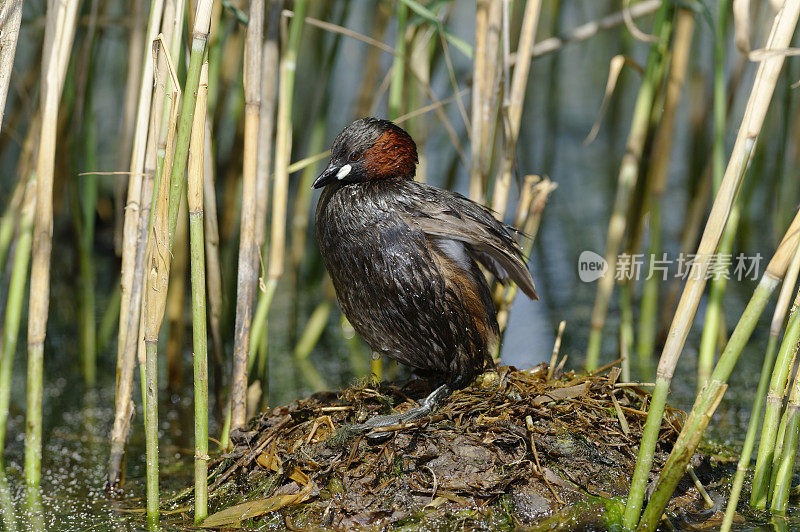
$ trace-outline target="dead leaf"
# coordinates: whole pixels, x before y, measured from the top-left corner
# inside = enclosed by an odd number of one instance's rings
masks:
[[[310,482],[297,494],[277,496],[245,502],[225,509],[210,516],[202,523],[201,528],[211,528],[231,525],[249,518],[257,517],[273,511],[275,511],[287,506],[304,502],[309,496],[313,486]]]
[[[548,390],[545,394],[535,397],[533,401],[534,406],[554,401],[579,397],[585,395],[588,391],[589,387],[589,383],[585,382],[580,384],[572,386]]]

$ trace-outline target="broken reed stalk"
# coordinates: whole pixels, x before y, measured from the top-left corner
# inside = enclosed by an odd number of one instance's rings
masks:
[[[529,80],[531,57],[530,52],[534,43],[541,5],[541,0],[528,0],[525,6],[517,52],[518,56],[524,58],[516,63],[513,71],[508,102],[508,108],[503,110],[505,137],[505,148],[500,165],[500,169],[495,179],[492,200],[492,207],[498,220],[502,221],[505,215],[515,158],[516,144],[518,139],[525,96]]]
[[[800,272],[800,245],[795,251],[780,292],[771,323],[770,333],[759,381],[752,409],[748,428],[738,463],[721,530],[725,532],[730,530],[733,520],[746,473],[749,468],[768,388],[779,337],[781,333],[791,298],[793,290]]]
[[[203,177],[204,169],[204,145],[206,114],[206,103],[208,84],[208,63],[204,61],[201,71],[189,149],[187,198],[189,212],[191,260],[192,312],[194,383],[195,442],[194,472],[195,478],[195,513],[194,518],[195,524],[199,524],[207,515],[208,488],[207,484],[208,454],[208,375],[206,313],[206,289],[204,247]]]
[[[11,378],[13,367],[13,361],[16,351],[25,290],[28,278],[28,269],[31,251],[33,219],[35,206],[36,183],[35,174],[31,173],[24,191],[24,197],[20,212],[21,216],[17,241],[6,304],[2,341],[2,355],[0,359],[0,458],[3,454],[7,420],[9,412]]]
[[[34,220],[27,343],[28,353],[25,465],[25,477],[28,488],[38,488],[40,479],[42,446],[43,352],[47,325],[50,285],[50,263],[52,244],[53,204],[53,185],[59,104],[74,36],[79,0],[48,0],[42,64],[41,91],[42,126],[36,168],[37,178]]]
[[[0,132],[2,129],[2,123],[10,79],[12,73],[22,14],[23,0],[9,0],[3,7],[6,12],[4,21],[0,26]]]
[[[245,112],[244,149],[239,253],[238,258],[237,295],[234,341],[233,366],[234,397],[233,410],[234,427],[242,427],[247,413],[237,410],[238,384],[247,382],[247,371],[250,348],[250,336],[253,311],[253,299],[258,276],[259,252],[255,225],[256,215],[256,198],[257,180],[256,173],[261,99],[261,61],[264,9],[264,0],[250,0],[249,21],[247,28],[244,50],[244,70]],[[242,423],[237,425],[240,414]]]
[[[490,142],[491,114],[494,104],[495,79],[498,62],[499,35],[502,10],[502,2],[487,0],[478,0],[476,11],[472,101],[470,124],[471,159],[470,164],[470,185],[469,198],[479,203],[485,203],[491,150]]]
[[[670,381],[702,293],[711,255],[716,247],[724,227],[726,215],[733,205],[770,101],[783,61],[781,55],[771,57],[760,64],[739,134],[727,167],[723,184],[715,201],[694,263],[677,311],[660,361],[658,375],[634,477],[637,499],[629,498],[628,513],[642,500],[644,483],[652,462],[652,454]],[[696,433],[702,434],[718,401],[727,386],[727,379],[771,293],[785,273],[788,263],[788,253],[785,249],[778,249],[721,356],[707,385],[699,396],[663,471],[656,490],[644,513],[640,526],[644,531],[654,529],[670,496],[681,477],[688,461],[696,446],[692,441]],[[768,43],[768,49],[783,49],[788,45],[800,12],[800,2],[785,6],[777,15]],[[782,244],[795,238],[800,218],[796,218]]]
[[[146,255],[157,169],[156,163],[157,157],[158,125],[161,121],[165,99],[160,96],[166,93],[168,72],[173,72],[173,68],[169,66],[164,54],[159,54],[159,50],[164,46],[164,37],[160,35],[150,48],[153,64],[157,64],[158,68],[154,70],[155,78],[154,98],[150,98],[151,106],[148,133],[145,146],[143,174],[140,180],[140,196],[137,201],[138,211],[134,244],[135,248],[133,256],[132,273],[128,303],[129,313],[126,322],[125,341],[121,353],[122,367],[117,368],[116,410],[111,436],[111,447],[107,484],[113,488],[119,486],[124,482],[123,459],[133,413],[132,395],[134,370],[138,352],[141,382],[144,383],[145,371],[144,348],[140,345],[144,341],[140,338],[144,333],[142,307]],[[171,98],[175,98],[178,94],[172,91]],[[142,385],[143,400],[145,390]],[[164,13],[169,14],[168,8]]]
[[[800,417],[797,412],[800,407],[800,375],[796,372],[784,416],[785,428],[782,449],[777,449],[774,441],[773,450],[775,457],[771,466],[776,470],[773,474],[774,479],[771,496],[770,510],[774,513],[785,514],[789,496],[796,453],[798,445],[798,434],[800,430]],[[800,303],[800,289],[798,291],[793,304],[794,311],[789,323],[795,327],[787,327],[784,343],[790,342],[789,349],[792,353],[790,368],[794,365],[797,346],[800,339],[800,326],[796,323],[797,308]],[[773,400],[772,393],[767,400]]]
[[[624,525],[632,529],[638,518],[651,466],[670,382],[687,337],[706,283],[706,275],[712,255],[716,249],[745,174],[754,145],[759,134],[785,57],[779,54],[770,56],[760,63],[737,138],[727,166],[722,185],[715,199],[694,261],[677,309],[659,362],[655,387],[644,431],[624,518]],[[694,450],[685,434],[690,424],[687,419],[681,435],[661,475],[656,492],[650,499],[639,526],[643,530],[654,530],[660,520],[664,507],[685,470],[685,466]],[[706,387],[696,400],[690,419],[701,425],[700,435],[709,421],[703,420],[719,395],[723,393],[728,374],[750,334],[748,333],[735,341],[732,335]],[[800,2],[794,1],[785,5],[777,14],[766,47],[770,50],[781,50],[789,46],[800,12]],[[761,305],[755,315],[760,315],[767,298],[785,272],[789,262],[787,258],[780,260],[779,275],[775,276],[769,268],[748,306],[755,304]],[[734,345],[739,351],[733,356]]]
[[[157,342],[165,312],[171,259],[169,247],[169,212],[171,173],[175,151],[178,110],[181,94],[177,83],[173,83],[173,97],[169,113],[167,148],[163,170],[159,180],[157,191],[153,201],[153,222],[147,243],[147,275],[144,289],[143,316],[144,341],[146,352],[144,391],[145,401],[146,479],[147,505],[147,520],[151,526],[158,521],[159,501],[158,454],[158,417]],[[172,80],[177,80],[171,69]]]
[[[667,78],[662,115],[652,143],[651,163],[648,170],[649,206],[650,236],[649,260],[653,261],[657,253],[661,251],[661,223],[662,201],[667,182],[673,138],[675,115],[681,96],[686,74],[694,27],[694,14],[686,9],[679,9],[676,24],[672,48],[672,57]],[[645,279],[641,299],[641,320],[637,356],[640,378],[645,380],[651,378],[652,349],[655,342],[655,331],[658,293],[660,284],[658,276],[654,273]],[[633,346],[632,311],[630,319],[622,321],[630,324],[630,340],[628,345]],[[635,278],[624,283],[623,289],[632,290],[631,284]],[[622,300],[630,302],[630,297]]]
[[[602,345],[602,334],[610,301],[614,286],[617,258],[625,231],[627,213],[632,193],[638,179],[639,167],[651,118],[652,108],[656,91],[661,82],[657,77],[662,56],[666,51],[670,38],[672,28],[670,3],[664,2],[659,9],[654,20],[654,33],[658,36],[659,42],[650,48],[644,74],[635,103],[631,125],[626,145],[626,151],[620,164],[615,201],[608,230],[605,254],[605,260],[608,265],[608,273],[600,278],[594,307],[592,311],[590,336],[586,354],[585,368],[589,371],[596,369]]]
[[[406,37],[407,15],[407,7],[404,2],[398,1],[396,5],[397,32],[392,67],[392,76],[388,99],[388,106],[390,119],[394,120],[401,115],[403,107],[403,97],[406,62],[406,50],[407,46]]]
[[[546,178],[540,181],[538,176],[530,175],[525,177],[523,192],[527,188],[529,192],[521,194],[519,207],[523,206],[522,202],[527,199],[523,196],[528,196],[528,205],[523,209],[518,209],[515,219],[515,227],[521,227],[523,235],[522,242],[522,249],[525,262],[529,260],[534,242],[537,235],[543,212],[550,194],[557,188],[557,184]],[[495,294],[497,303],[497,319],[501,334],[505,331],[508,321],[510,309],[519,289],[517,285],[512,283],[506,289],[499,285]],[[498,351],[495,358],[499,357]]]
[[[157,96],[154,101],[151,113],[151,126],[147,139],[140,211],[137,233],[138,237],[137,244],[136,261],[144,261],[147,248],[147,240],[153,225],[153,191],[158,189],[162,172],[167,146],[169,113],[163,113],[164,106],[176,96],[175,89],[177,81],[174,75],[180,52],[175,45],[176,36],[183,34],[179,23],[182,19],[182,13],[176,11],[184,6],[182,0],[165,0],[164,10],[162,18],[162,31],[158,37],[161,48],[154,47],[154,58]],[[146,383],[146,346],[144,341],[145,327],[145,313],[140,311],[138,326],[135,321],[129,323],[130,328],[136,327],[134,334],[128,345],[135,345],[140,373],[140,383]],[[135,262],[133,290],[144,290],[144,262]],[[173,283],[173,290],[168,293],[168,314],[170,314],[170,301],[174,307],[177,291]],[[146,418],[146,388],[143,384],[140,388],[142,396],[142,403]],[[167,354],[169,358],[173,335],[169,335]],[[143,299],[143,294],[139,294],[139,305]],[[131,308],[132,315],[136,313],[136,309]],[[157,54],[162,48],[164,53]],[[168,375],[170,370],[168,357]],[[138,296],[133,294],[131,300]]]

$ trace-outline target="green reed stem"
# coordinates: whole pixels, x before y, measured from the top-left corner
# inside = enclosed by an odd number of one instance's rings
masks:
[[[783,446],[783,452],[777,468],[777,472],[775,484],[773,491],[771,509],[773,513],[785,514],[786,512],[790,489],[792,481],[793,471],[798,444],[798,436],[800,432],[800,414],[797,413],[800,408],[796,401],[792,401],[787,408],[788,421],[787,421]]]
[[[97,349],[98,353],[102,353],[108,345],[113,335],[117,328],[117,323],[119,316],[121,296],[120,285],[118,281],[112,284],[111,294],[107,300],[106,309],[101,319],[97,337]]]
[[[631,491],[628,498],[623,524],[630,529],[635,522],[644,497],[646,481],[649,474],[658,437],[658,431],[669,386],[693,322],[704,290],[711,257],[718,247],[731,210],[735,204],[756,142],[760,134],[784,60],[783,55],[775,54],[760,63],[731,155],[728,161],[722,184],[713,204],[693,263],[670,328],[657,370],[657,384],[639,450]],[[751,310],[752,322],[748,316],[747,334],[738,334],[735,330],[706,387],[700,395],[659,478],[655,492],[649,502],[639,523],[639,530],[654,531],[672,494],[678,484],[712,414],[725,391],[727,379],[769,296],[785,273],[789,262],[785,244],[788,238],[791,242],[797,235],[789,232],[777,250],[745,311]],[[800,15],[800,3],[786,3],[776,15],[766,44],[767,48],[780,50],[788,46]],[[789,231],[796,230],[794,221]],[[737,327],[746,319],[744,314]]]
[[[90,387],[96,383],[97,331],[95,312],[96,307],[95,288],[95,271],[93,255],[95,228],[95,216],[98,193],[97,174],[90,173],[79,178],[81,219],[79,239],[79,264],[81,299],[79,324],[81,329],[80,342],[84,380]],[[85,162],[87,170],[92,171],[97,168],[97,147],[96,130],[92,112],[87,109],[88,122],[84,135],[86,160]]]
[[[325,380],[315,367],[310,363],[308,359],[313,349],[318,342],[328,322],[331,310],[331,304],[327,301],[323,301],[314,309],[300,338],[294,350],[295,361],[300,369],[304,379],[311,388],[315,391],[324,390],[328,388]]]
[[[778,475],[779,465],[782,459],[788,420],[788,409],[786,409],[782,412],[778,429],[775,439],[775,446],[773,452],[773,457],[770,469],[770,481],[768,490],[770,499],[774,496],[776,483]],[[794,359],[791,365],[794,366]]]
[[[6,208],[0,223],[0,271],[4,269],[6,256],[14,236],[14,231],[16,227],[25,188],[23,180],[19,180],[16,185],[10,201]]]
[[[768,300],[780,280],[768,272],[763,276],[742,315],[706,386],[698,396],[687,420],[663,470],[658,484],[642,516],[637,530],[654,530],[660,521],[665,506],[683,475],[709,421],[721,399],[727,386],[726,382],[758,321]],[[655,433],[656,438],[663,412],[663,408],[670,380],[664,377],[658,376],[645,429],[645,434],[652,434],[651,419],[659,421]],[[633,480],[640,483],[642,491],[646,486],[646,476],[643,483],[635,471]],[[660,408],[657,416],[652,414],[656,408]],[[648,473],[653,458],[646,468]]]
[[[796,307],[800,301],[796,298],[794,304],[778,354],[769,387],[766,403],[766,407],[751,493],[750,505],[760,509],[766,509],[771,472],[775,451],[777,433],[783,402],[784,393],[795,351],[800,335],[800,313]]]
[[[269,279],[266,283],[265,288],[260,294],[252,322],[248,368],[248,372],[251,371],[256,359],[257,350],[262,336],[267,334],[267,327],[270,307],[277,288],[277,279]]]
[[[638,339],[636,348],[639,374],[640,379],[647,381],[652,378],[653,370],[653,354],[655,346],[657,333],[659,288],[664,275],[655,272],[644,281],[640,304]],[[650,239],[649,254],[650,260],[656,260],[657,254],[662,251],[661,244],[661,201],[653,200],[651,204],[650,213]]]
[[[770,336],[768,343],[759,381],[744,443],[741,451],[724,518],[721,528],[722,532],[730,531],[747,470],[748,470],[757,434],[761,419],[767,390],[777,347],[777,336]]]
[[[357,378],[363,377],[369,375],[369,369],[367,352],[365,351],[363,342],[357,335],[354,329],[342,312],[340,319],[340,324],[342,335],[347,343],[348,351],[348,358],[351,370]]]
[[[8,532],[17,532],[17,517],[14,502],[5,471],[5,466],[0,458],[0,515],[2,515],[4,529]],[[0,454],[3,452],[0,448]]]
[[[158,452],[158,407],[157,400],[158,387],[157,370],[158,366],[157,353],[157,342],[146,338],[146,378],[144,382],[145,394],[145,428],[146,450],[146,486],[147,502],[146,511],[148,524],[152,527],[157,524],[159,517],[159,475]]]
[[[0,459],[3,453],[10,399],[11,379],[13,367],[13,361],[16,351],[25,290],[28,278],[28,269],[31,253],[35,190],[36,182],[32,175],[28,183],[24,201],[21,211],[22,216],[12,270],[3,329],[2,346],[2,358],[0,358]]]
[[[202,66],[190,143],[187,200],[189,210],[192,306],[195,436],[195,456],[194,460],[195,490],[195,524],[201,523],[208,514],[207,506],[208,498],[208,381],[207,330],[204,219],[203,200],[204,145],[207,91],[208,87],[208,63],[204,62]]]
[[[701,339],[698,360],[698,373],[697,388],[699,392],[705,384],[713,369],[716,350],[719,337],[719,332],[724,312],[723,299],[727,283],[727,276],[721,272],[713,276]],[[722,237],[717,253],[717,257],[725,257],[731,255],[738,228],[740,217],[740,200],[736,204],[731,212]],[[721,262],[719,266],[727,266]]]
[[[725,532],[730,530],[736,510],[746,471],[749,467],[766,397],[778,342],[785,320],[791,298],[800,270],[800,246],[795,251],[787,271],[778,299],[770,327],[770,334],[758,386],[755,397],[748,429],[740,457],[721,529]]]

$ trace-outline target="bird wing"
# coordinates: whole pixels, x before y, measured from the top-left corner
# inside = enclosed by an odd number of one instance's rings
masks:
[[[463,243],[472,257],[502,281],[510,278],[532,299],[538,299],[531,275],[525,264],[522,251],[511,235],[515,229],[495,219],[488,209],[460,195],[417,183],[411,187],[425,187],[424,194],[409,194],[404,197],[414,203],[405,209],[404,218],[419,227],[428,238],[456,240]],[[426,200],[432,194],[440,196],[439,201]]]

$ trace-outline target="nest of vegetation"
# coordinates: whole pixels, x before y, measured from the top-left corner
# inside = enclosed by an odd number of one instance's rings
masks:
[[[485,373],[471,386],[450,396],[432,417],[389,429],[392,435],[377,443],[349,427],[371,416],[405,411],[417,404],[409,396],[422,397],[428,390],[412,390],[416,381],[402,389],[389,385],[359,384],[337,393],[324,392],[273,410],[253,419],[248,431],[234,434],[234,449],[211,463],[209,482],[211,514],[204,526],[239,526],[246,529],[399,528],[419,529],[544,527],[548,528],[613,527],[619,522],[632,475],[650,396],[639,388],[618,386],[619,367],[608,367],[588,375],[557,371],[549,376],[546,364],[526,371],[504,366]],[[693,519],[710,515],[687,475],[670,505],[670,515]],[[666,409],[654,462],[654,475],[660,470],[681,428],[684,412]],[[698,454],[693,467],[708,488],[719,479],[717,460]]]

